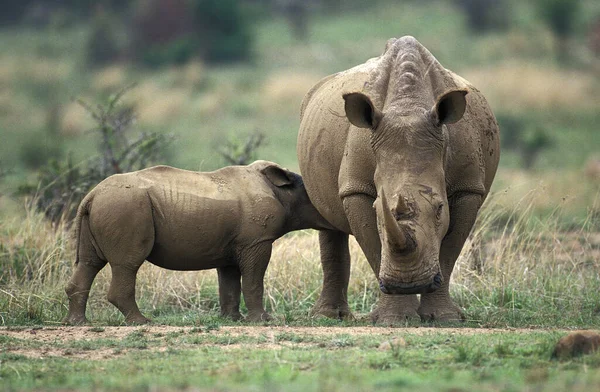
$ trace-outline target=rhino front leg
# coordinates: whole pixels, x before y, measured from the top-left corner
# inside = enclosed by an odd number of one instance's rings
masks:
[[[270,320],[271,316],[266,312],[263,306],[264,282],[264,276],[270,259],[272,247],[272,243],[262,243],[241,251],[238,260],[242,278],[242,290],[248,313],[246,320],[251,322],[266,321]]]
[[[235,321],[240,320],[242,317],[239,311],[241,290],[241,273],[238,266],[230,266],[217,269],[218,273],[219,289],[219,297],[221,312],[221,316],[233,319]]]
[[[350,311],[347,300],[347,295],[350,272],[350,257],[348,245],[348,234],[338,231],[323,230],[319,232],[320,254],[323,272],[323,281],[322,290],[319,298],[311,311],[311,316],[322,316],[337,319],[347,319],[353,317]]]
[[[353,233],[365,255],[375,274],[378,279],[381,260],[381,243],[377,228],[377,217],[373,205],[374,199],[364,194],[359,194],[350,196],[344,198],[343,202],[345,211]],[[382,324],[392,324],[403,323],[409,320],[420,319],[417,310],[419,303],[416,295],[388,295],[381,293],[376,308],[370,315],[371,320],[375,323]]]
[[[461,309],[452,302],[449,293],[449,285],[450,279],[455,263],[472,228],[476,220],[477,214],[482,202],[482,196],[478,194],[466,193],[461,193],[450,199],[450,221],[448,231],[442,242],[440,252],[440,266],[444,281],[441,287],[433,293],[423,294],[418,312],[423,320],[448,321],[456,321],[463,320],[464,316]]]

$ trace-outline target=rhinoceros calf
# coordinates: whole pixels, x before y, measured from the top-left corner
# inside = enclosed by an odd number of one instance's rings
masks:
[[[495,176],[499,158],[499,132],[497,122],[483,95],[466,80],[443,67],[425,47],[412,37],[390,39],[383,54],[351,69],[326,77],[309,91],[303,102],[297,150],[301,170],[310,199],[321,214],[336,230],[319,232],[324,278],[321,296],[312,311],[330,317],[346,317],[351,314],[346,300],[350,266],[348,235],[353,234],[364,252],[378,280],[382,293],[372,317],[374,321],[385,323],[414,318],[445,320],[459,319],[462,311],[451,302],[448,291],[451,272]],[[420,303],[415,294],[421,294]]]
[[[109,262],[112,270],[112,278],[107,299],[124,314],[127,322],[144,323],[150,321],[140,313],[135,300],[136,273],[145,260],[163,268],[185,271],[218,268],[221,314],[239,320],[240,291],[243,293],[248,310],[247,321],[258,321],[270,318],[263,308],[263,278],[270,258],[273,241],[290,231],[311,228],[318,229],[331,228],[311,204],[300,176],[271,162],[258,161],[248,166],[231,166],[212,172],[202,173],[161,166],[109,177],[93,189],[80,204],[76,219],[78,230],[76,268],[66,291],[69,298],[69,312],[64,323],[77,324],[86,322],[85,311],[90,288],[96,275]]]

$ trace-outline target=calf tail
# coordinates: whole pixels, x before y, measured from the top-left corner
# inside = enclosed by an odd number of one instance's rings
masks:
[[[77,242],[76,249],[76,259],[75,264],[77,265],[80,260],[80,248],[81,240],[82,224],[84,224],[84,217],[89,216],[89,208],[93,199],[93,191],[85,196],[78,207],[77,213],[75,219],[75,235],[74,237]],[[86,218],[86,225],[89,221]]]

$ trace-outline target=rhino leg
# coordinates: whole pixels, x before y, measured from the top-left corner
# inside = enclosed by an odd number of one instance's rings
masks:
[[[475,222],[479,208],[482,202],[482,196],[477,194],[469,193],[460,193],[450,201],[450,222],[448,231],[442,242],[440,252],[440,267],[444,280],[443,284],[439,289],[432,293],[421,295],[421,302],[418,312],[423,320],[448,321],[456,321],[463,320],[464,316],[460,308],[455,305],[452,301],[449,294],[449,281],[456,261],[461,252],[463,246]]]
[[[137,263],[133,262],[126,264],[111,265],[112,273],[112,278],[108,293],[108,300],[119,309],[126,319],[126,323],[137,324],[144,324],[151,321],[143,316],[138,307],[135,298],[135,288],[137,272],[144,260],[142,259]]]
[[[415,295],[389,295],[381,293],[376,309],[371,312],[370,317],[373,323],[388,325],[404,324],[408,321],[415,321],[421,320],[417,311],[419,307],[419,301]]]
[[[230,266],[217,269],[218,273],[219,289],[219,296],[221,312],[221,316],[229,318],[235,321],[240,320],[242,317],[239,311],[241,290],[241,273],[238,266]]]
[[[64,324],[75,325],[87,323],[85,315],[87,301],[92,283],[99,271],[106,265],[106,261],[101,260],[97,254],[91,240],[87,216],[82,218],[79,237],[77,261],[73,275],[65,291],[69,299],[69,309],[68,314],[63,321]]]
[[[372,197],[362,194],[359,194],[351,196],[345,197],[343,201],[346,214],[352,231],[374,272],[378,278],[381,258],[381,243],[377,228],[377,219],[375,211],[372,207],[374,200]],[[387,295],[382,293],[378,301],[376,309],[369,316],[373,322],[381,324],[391,324],[404,323],[408,320],[418,319],[417,308],[420,306],[416,295],[407,295],[397,296]]]
[[[315,317],[320,316],[337,319],[348,319],[353,317],[350,311],[347,300],[347,295],[350,272],[350,257],[348,245],[348,234],[336,231],[323,230],[319,231],[320,253],[323,272],[323,284],[321,293],[319,298],[311,311],[311,315]]]
[[[264,282],[264,276],[270,259],[272,248],[272,243],[268,242],[259,244],[245,249],[240,252],[238,257],[242,280],[242,290],[248,313],[246,320],[251,322],[268,321],[272,318],[265,310],[263,306]]]

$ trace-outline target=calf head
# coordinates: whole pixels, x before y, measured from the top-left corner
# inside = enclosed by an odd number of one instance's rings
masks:
[[[301,175],[297,174],[282,167],[275,163],[266,161],[256,161],[251,166],[255,167],[273,191],[275,196],[284,209],[286,215],[284,232],[296,230],[309,229],[334,229],[321,215],[316,209],[311,202],[306,191]]]

